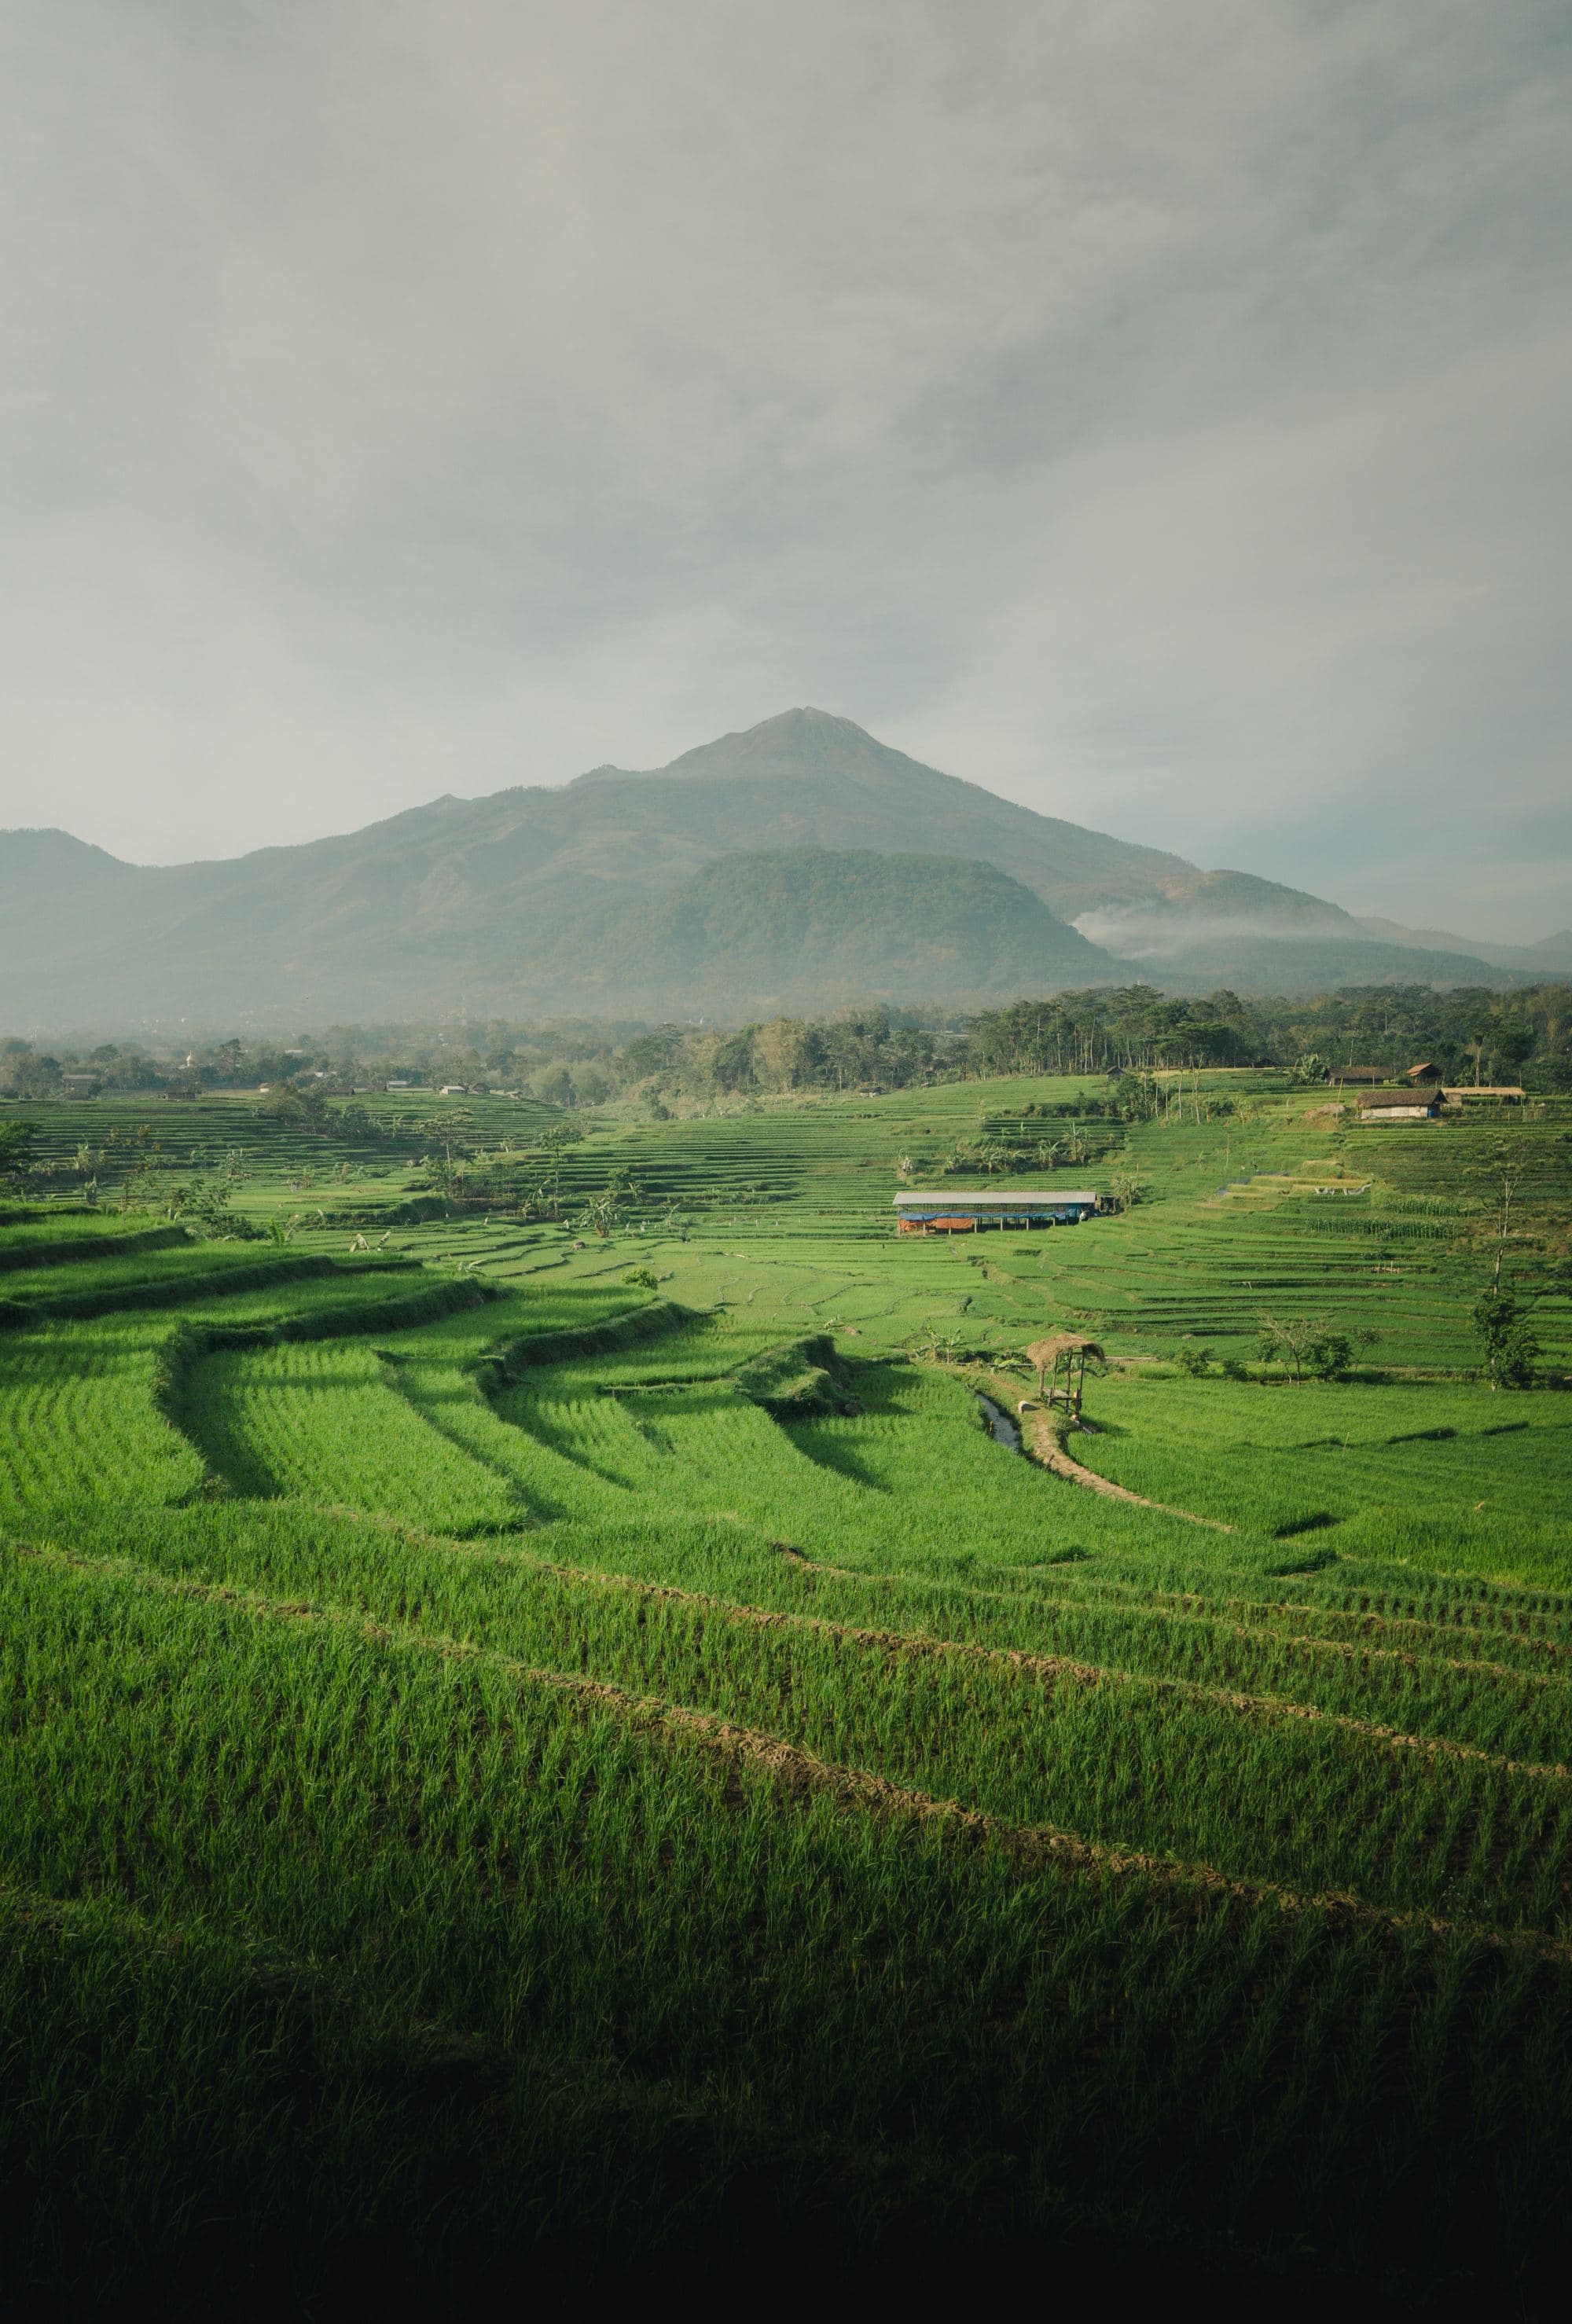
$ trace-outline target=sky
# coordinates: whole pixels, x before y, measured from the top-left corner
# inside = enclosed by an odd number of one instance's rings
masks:
[[[1523,943],[1572,924],[1572,9],[1543,0],[8,0],[0,33],[0,824],[58,825],[137,862],[184,861],[346,830],[438,795],[560,781],[601,762],[643,768],[800,703],[846,715],[911,754],[1044,811],[1417,924]]]

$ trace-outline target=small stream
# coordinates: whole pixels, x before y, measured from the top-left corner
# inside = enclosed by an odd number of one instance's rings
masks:
[[[977,1398],[995,1441],[1012,1450],[1019,1452],[1022,1449],[1022,1434],[1016,1420],[1000,1407],[987,1397],[979,1393]]]

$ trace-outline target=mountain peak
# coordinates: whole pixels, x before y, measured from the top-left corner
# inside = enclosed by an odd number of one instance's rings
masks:
[[[763,733],[772,730],[802,733],[832,733],[840,737],[853,737],[863,742],[874,742],[876,739],[850,718],[825,712],[811,706],[803,706],[791,708],[763,722],[748,733]]]
[[[889,770],[916,764],[882,742],[853,721],[804,705],[780,713],[749,729],[730,733],[685,752],[659,771],[675,775],[706,774],[724,765],[726,773],[789,776],[793,773],[850,772],[856,768]]]

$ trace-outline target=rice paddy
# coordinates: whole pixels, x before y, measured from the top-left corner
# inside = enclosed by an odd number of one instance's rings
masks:
[[[1077,1229],[898,1241],[889,1223],[897,1159],[920,1179],[978,1124],[1091,1086],[1022,1081],[756,1108],[703,1121],[599,1124],[561,1151],[558,1218],[522,1200],[411,1219],[412,1165],[354,1195],[384,1248],[335,1214],[275,1242],[197,1240],[147,1214],[32,1210],[0,1223],[1,1655],[0,2055],[12,2237],[36,2299],[112,2307],[157,2272],[174,2300],[310,2303],[378,2285],[445,2302],[512,2281],[585,2288],[757,2264],[905,2273],[1003,2255],[1095,2264],[1105,2278],[1355,2296],[1419,2314],[1466,2298],[1547,2313],[1565,2266],[1572,2104],[1572,1307],[1564,1283],[1572,1170],[1558,1116],[1371,1130],[1222,1074],[1231,1113],[1102,1130],[1144,1199]],[[993,1441],[976,1392],[1033,1397],[1023,1347],[1067,1327],[1105,1344],[1073,1457],[1144,1501],[1112,1500]],[[1503,1246],[1492,1192],[1506,1137],[1522,1158],[1503,1264],[1532,1300],[1540,1384],[1501,1393],[1482,1383],[1470,1310]],[[1258,1351],[1262,1313],[1310,1316],[1350,1341],[1343,1378],[1296,1385]],[[266,1226],[282,1206],[272,1150],[237,1180],[236,1210]]]

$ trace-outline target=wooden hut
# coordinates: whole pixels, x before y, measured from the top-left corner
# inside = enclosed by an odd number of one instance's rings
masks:
[[[1039,1392],[1050,1406],[1057,1400],[1062,1400],[1077,1418],[1080,1415],[1085,1369],[1088,1361],[1105,1362],[1105,1352],[1099,1344],[1086,1335],[1068,1332],[1052,1335],[1027,1346],[1024,1352],[1037,1371]]]

